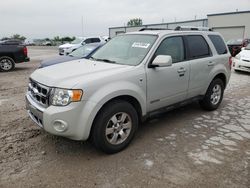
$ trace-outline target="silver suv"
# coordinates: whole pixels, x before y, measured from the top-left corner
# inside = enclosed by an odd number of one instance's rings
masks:
[[[198,100],[203,108],[207,110],[216,110],[222,101],[224,90],[230,78],[231,61],[228,49],[219,33],[207,31],[181,31],[167,30],[147,31],[142,31],[129,33],[115,37],[100,49],[88,60],[81,59],[36,70],[30,77],[30,81],[26,97],[28,113],[33,121],[49,133],[77,140],[86,140],[90,138],[96,147],[107,153],[119,152],[127,146],[135,135],[139,122],[146,119],[153,112],[185,104],[189,101]]]

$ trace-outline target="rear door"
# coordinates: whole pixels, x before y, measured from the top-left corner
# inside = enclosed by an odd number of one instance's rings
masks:
[[[187,95],[189,76],[189,63],[185,59],[185,51],[184,44],[182,36],[172,36],[174,37],[169,37],[163,40],[154,54],[153,59],[158,55],[171,55],[173,63],[172,66],[167,67],[163,67],[147,68],[147,91],[148,111],[152,111],[160,108],[166,106],[185,100]]]
[[[186,35],[185,38],[185,43],[187,50],[187,57],[189,61],[190,65],[190,78],[189,85],[188,98],[194,97],[203,94],[204,90],[207,86],[210,81],[209,76],[209,75],[215,64],[214,58],[212,57],[212,53],[208,44],[205,39],[203,35],[196,34],[194,35]]]

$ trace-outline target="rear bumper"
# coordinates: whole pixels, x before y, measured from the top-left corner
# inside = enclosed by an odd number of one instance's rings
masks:
[[[26,57],[21,59],[17,59],[16,58],[15,63],[19,63],[28,62],[30,61],[30,58],[28,57]]]
[[[29,62],[30,60],[29,56],[28,58],[27,56],[24,60],[24,62]]]

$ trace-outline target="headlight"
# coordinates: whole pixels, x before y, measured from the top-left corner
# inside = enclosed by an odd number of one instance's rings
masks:
[[[65,106],[72,102],[76,102],[80,101],[83,94],[83,91],[78,89],[71,90],[56,88],[55,87],[52,91],[51,100],[51,104],[55,106]]]
[[[241,55],[239,54],[238,53],[235,57],[235,59],[240,60],[241,59]]]

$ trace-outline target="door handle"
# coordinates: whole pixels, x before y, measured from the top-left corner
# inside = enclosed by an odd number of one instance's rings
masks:
[[[208,63],[208,66],[214,66],[215,64],[215,62],[211,61]]]
[[[186,71],[186,69],[182,67],[176,71],[179,73],[185,73]]]
[[[184,76],[184,75],[186,71],[186,69],[182,67],[177,70],[177,71],[180,77]]]

